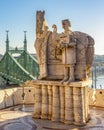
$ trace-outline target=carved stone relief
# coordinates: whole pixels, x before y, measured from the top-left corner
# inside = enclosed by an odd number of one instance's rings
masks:
[[[62,26],[64,30],[64,32],[60,33],[59,34],[57,30],[58,30],[56,25],[54,24],[52,25],[53,31],[50,31],[48,25],[44,25],[45,18],[44,17],[45,12],[39,11],[37,11],[36,20],[36,37],[35,46],[39,63],[40,73],[39,79],[52,79],[57,80],[59,79],[63,82],[61,83],[65,82],[70,83],[71,81],[80,80],[86,80],[89,76],[90,69],[93,62],[94,50],[94,39],[90,36],[87,34],[81,32],[75,31],[71,31],[70,26],[71,28],[71,23],[68,19],[62,20]]]

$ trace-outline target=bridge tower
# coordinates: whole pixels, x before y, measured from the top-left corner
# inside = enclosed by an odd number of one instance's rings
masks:
[[[24,51],[27,51],[27,40],[26,35],[27,31],[24,31]]]
[[[15,48],[9,46],[9,38],[8,34],[9,32],[7,29],[6,34],[6,51],[3,57],[0,62],[0,76],[6,80],[7,84],[11,83],[18,84],[23,83],[28,80],[33,80],[37,78],[39,74],[39,70],[38,63],[37,59],[31,56],[27,50],[27,44],[26,31],[24,31],[24,39],[23,43],[24,43],[23,47],[17,48],[19,47],[15,47]],[[18,56],[14,57],[13,54],[17,54],[15,53],[19,54]]]
[[[6,34],[7,32],[6,37],[6,56],[7,54],[6,61],[6,74],[9,75],[9,61],[8,57],[9,45],[9,35],[8,37],[9,30],[6,30]],[[9,84],[9,81],[7,77],[6,80],[6,84]]]

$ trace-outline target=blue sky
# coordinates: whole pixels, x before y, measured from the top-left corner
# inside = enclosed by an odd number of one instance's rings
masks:
[[[72,30],[75,31],[81,31],[90,34],[95,40],[95,53],[98,54],[104,54],[104,0],[0,0],[0,53],[4,52],[5,46],[5,41],[6,35],[5,30],[10,30],[9,34],[10,46],[14,46],[12,47],[19,46],[19,47],[23,46],[23,42],[24,36],[23,31],[26,30],[27,32],[28,49],[30,53],[34,53],[35,51],[34,47],[35,35],[35,23],[36,19],[35,14],[36,16],[36,10],[45,10],[45,17],[48,23],[50,31],[51,30],[52,30],[51,26],[53,25],[51,24],[56,24],[58,28],[58,32],[62,32],[63,30],[61,24],[61,20],[68,18],[71,21],[72,25]]]

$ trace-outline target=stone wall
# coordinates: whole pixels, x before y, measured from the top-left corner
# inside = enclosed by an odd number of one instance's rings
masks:
[[[104,107],[104,89],[96,89],[96,91],[93,89],[89,89],[89,105],[91,106]]]
[[[23,94],[23,88],[21,87],[16,87],[18,88],[13,88],[0,90],[0,109],[6,108],[12,106],[16,105],[21,104],[23,103],[22,92]],[[34,88],[32,87],[25,87],[24,90],[25,95],[24,99],[24,103],[26,104],[34,104]]]
[[[23,88],[19,87],[15,88],[12,88],[8,89],[0,90],[0,109],[1,109],[15,105],[22,104],[23,102],[22,98]],[[102,89],[101,89],[94,91],[93,89],[89,89],[89,105],[91,106],[104,107],[104,90]],[[24,92],[25,92],[25,96],[24,98],[25,104],[34,104],[35,100],[34,93],[35,95],[35,89],[32,85],[32,87],[25,87]],[[52,90],[51,86],[47,86],[49,87],[48,92],[49,94],[50,92],[49,97],[50,102],[49,106],[49,110],[51,116],[51,103],[52,105],[51,98],[51,88]],[[64,93],[63,89],[62,91],[63,88],[59,88],[62,90],[60,90],[60,94],[63,95]],[[63,107],[64,99],[62,98],[59,100],[63,100],[62,105]],[[62,95],[61,97],[63,97]]]
[[[89,89],[89,104],[90,106],[94,106],[96,102],[95,101],[95,97],[94,90],[93,89]]]

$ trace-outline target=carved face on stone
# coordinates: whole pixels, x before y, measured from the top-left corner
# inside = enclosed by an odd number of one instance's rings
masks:
[[[65,31],[69,31],[69,27],[71,27],[71,24],[69,20],[67,19],[63,20],[62,21],[62,26]]]
[[[54,23],[52,26],[54,32],[57,32],[57,27]]]

